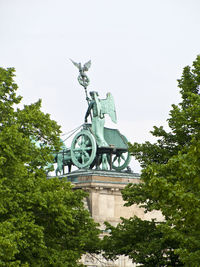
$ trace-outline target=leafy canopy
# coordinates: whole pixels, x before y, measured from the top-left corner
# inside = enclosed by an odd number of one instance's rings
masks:
[[[33,104],[24,106],[22,110],[18,106],[22,98],[16,95],[17,86],[13,79],[14,75],[14,68],[5,69],[0,67],[0,266],[79,266],[78,261],[83,253],[87,252],[96,251],[98,242],[98,236],[99,232],[90,216],[88,211],[84,209],[83,198],[87,195],[82,191],[74,191],[69,183],[64,180],[46,178],[45,169],[46,164],[52,161],[51,153],[53,149],[59,149],[60,145],[60,128],[55,121],[51,120],[49,114],[45,114],[40,110],[41,106],[41,100]],[[41,142],[42,146],[36,146],[35,141]]]
[[[111,236],[106,238],[106,242],[105,247],[109,248],[108,243],[116,242],[115,248],[106,250],[108,255],[117,255],[122,252],[130,256],[133,260],[146,266],[163,266],[163,261],[165,266],[181,266],[184,264],[188,266],[198,266],[200,261],[200,96],[199,92],[200,84],[200,56],[198,56],[191,67],[188,66],[184,68],[182,76],[178,81],[182,101],[177,105],[173,105],[169,115],[168,123],[170,130],[169,132],[165,131],[163,127],[157,127],[151,132],[153,136],[157,137],[157,142],[152,144],[149,141],[142,144],[135,143],[130,145],[130,151],[141,164],[143,168],[141,177],[142,183],[138,184],[129,184],[123,192],[123,198],[128,206],[135,204],[145,208],[146,212],[154,210],[158,210],[162,212],[164,218],[164,222],[144,222],[137,218],[132,218],[129,220],[123,220],[121,225],[116,228],[107,225],[107,228],[111,230]],[[134,235],[133,240],[121,239],[121,244],[118,239],[125,235]],[[149,242],[148,246],[144,245],[147,238],[149,238]],[[155,255],[160,250],[160,258]],[[141,232],[142,237],[137,235],[137,231]]]

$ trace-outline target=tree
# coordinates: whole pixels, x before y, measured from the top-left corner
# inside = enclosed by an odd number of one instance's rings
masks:
[[[178,242],[174,239],[169,238],[164,236],[163,234],[157,226],[156,222],[153,219],[152,221],[142,220],[136,216],[129,219],[122,218],[122,222],[115,227],[106,222],[106,229],[110,231],[110,235],[105,236],[102,242],[102,247],[105,252],[104,256],[109,259],[116,259],[118,255],[125,255],[130,257],[134,263],[138,263],[142,266],[183,266],[180,262],[177,255],[175,255],[173,250],[178,247]]]
[[[151,132],[153,136],[157,137],[157,142],[153,144],[149,142],[142,144],[135,143],[130,145],[130,150],[135,157],[139,160],[143,168],[141,176],[142,183],[138,184],[129,184],[125,189],[122,194],[127,206],[137,204],[145,209],[145,212],[156,210],[161,211],[164,217],[164,222],[153,222],[142,221],[137,218],[132,218],[129,220],[123,220],[121,224],[116,229],[107,224],[107,228],[111,231],[110,237],[106,237],[104,243],[105,249],[109,247],[109,243],[116,242],[116,247],[112,249],[107,249],[107,255],[117,255],[119,251],[119,238],[125,235],[135,234],[132,243],[125,239],[120,245],[122,249],[128,248],[125,254],[144,266],[175,266],[174,259],[176,259],[176,265],[199,266],[200,260],[200,152],[200,97],[199,93],[200,83],[200,56],[194,61],[192,67],[188,66],[184,68],[182,76],[178,83],[182,100],[178,105],[172,105],[168,122],[170,132],[165,131],[163,127],[157,127]],[[160,250],[160,254],[162,258],[155,259],[154,255],[158,250]],[[156,260],[153,263],[142,260],[142,256],[146,259]],[[137,235],[137,231],[141,232],[141,228],[143,232],[143,238]],[[144,246],[145,240],[150,236],[148,246]],[[155,240],[160,243],[155,245]],[[167,262],[163,263],[168,257]]]
[[[16,95],[17,86],[14,82],[14,69],[10,68],[6,69],[0,68],[0,266],[79,266],[78,261],[83,253],[96,251],[97,249],[99,231],[96,227],[97,225],[90,216],[88,211],[84,209],[83,199],[86,195],[83,191],[77,190],[73,190],[71,184],[64,180],[54,179],[46,179],[45,168],[46,164],[52,161],[51,153],[53,149],[59,149],[60,145],[60,128],[55,121],[51,120],[49,114],[45,114],[40,110],[41,104],[41,100],[31,105],[26,105],[22,110],[18,106],[22,98]],[[33,140],[40,142],[42,145],[38,147]]]

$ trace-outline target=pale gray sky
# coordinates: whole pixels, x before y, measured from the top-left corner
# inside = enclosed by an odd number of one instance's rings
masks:
[[[153,126],[165,125],[171,105],[179,101],[179,92],[176,79],[180,78],[183,67],[192,63],[200,52],[200,18],[199,14],[200,6],[200,0],[83,0],[0,0],[0,63],[2,67],[16,67],[16,80],[19,86],[19,92],[24,98],[23,103],[28,104],[42,98],[44,111],[49,113],[62,127],[63,132],[67,132],[82,124],[87,106],[83,89],[76,80],[78,73],[68,58],[85,63],[88,59],[92,59],[92,66],[88,73],[91,81],[89,89],[99,91],[100,98],[104,98],[107,92],[111,92],[114,97],[117,110],[118,124],[114,125],[107,117],[107,126],[117,128],[132,142],[143,142],[147,140],[153,140],[149,133]],[[140,170],[139,164],[133,161],[131,166],[135,172]]]

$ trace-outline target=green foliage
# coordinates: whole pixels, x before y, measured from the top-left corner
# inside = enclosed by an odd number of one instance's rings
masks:
[[[200,96],[199,92],[200,84],[200,55],[194,62],[192,67],[185,67],[181,78],[178,82],[182,99],[181,103],[177,105],[172,105],[168,122],[170,128],[169,132],[165,131],[163,127],[157,127],[151,132],[153,136],[157,137],[157,142],[153,144],[149,142],[142,144],[135,143],[130,145],[130,151],[139,161],[143,168],[141,178],[144,183],[138,184],[131,184],[127,186],[123,192],[123,198],[126,202],[127,206],[137,204],[145,208],[146,212],[154,210],[158,210],[162,212],[164,219],[164,223],[146,222],[139,222],[137,226],[138,219],[136,218],[125,221],[118,227],[119,232],[117,238],[116,233],[116,229],[110,227],[112,233],[110,240],[119,238],[124,235],[129,235],[134,234],[134,231],[138,231],[138,225],[144,229],[143,232],[148,233],[154,223],[154,227],[151,234],[154,236],[150,239],[148,247],[143,246],[146,237],[143,234],[143,239],[135,238],[126,253],[138,263],[142,263],[145,266],[163,266],[163,256],[152,265],[141,260],[140,256],[147,258],[151,258],[152,252],[148,250],[149,245],[154,253],[156,253],[155,238],[159,232],[160,234],[158,250],[160,250],[160,255],[164,255],[162,250],[167,251],[171,250],[179,265],[184,264],[187,266],[199,266],[200,260],[200,173]],[[125,247],[129,242],[124,240],[122,247]],[[141,252],[134,249],[139,246],[142,246]],[[165,243],[166,240],[170,240],[170,248]],[[169,266],[175,266],[170,257],[171,265],[169,260]],[[137,251],[133,255],[131,249]],[[116,242],[116,252],[119,244]],[[130,231],[129,224],[132,230]]]
[[[173,250],[178,244],[175,239],[173,240],[164,236],[155,222],[156,221],[148,221],[142,220],[136,217],[132,217],[134,218],[126,219],[122,218],[122,223],[115,227],[112,226],[108,223],[106,223],[107,228],[110,232],[110,235],[104,237],[104,239],[102,242],[103,248],[106,252],[104,257],[111,259],[115,259],[117,255],[124,255],[129,256],[134,262],[142,264],[139,266],[182,266],[178,260],[178,256],[174,254]]]
[[[14,68],[6,69],[0,68],[0,266],[79,266],[78,261],[83,253],[97,251],[99,229],[98,231],[96,225],[91,218],[88,211],[84,209],[83,200],[86,195],[83,191],[77,190],[72,190],[72,186],[66,180],[52,179],[46,179],[45,167],[51,160],[50,152],[54,149],[59,149],[60,145],[60,128],[55,121],[51,120],[49,114],[45,114],[40,110],[41,104],[40,100],[34,104],[28,105],[21,109],[16,106],[20,103],[21,97],[16,95],[17,85],[13,82],[14,72]],[[37,146],[34,141],[39,141],[43,146]]]

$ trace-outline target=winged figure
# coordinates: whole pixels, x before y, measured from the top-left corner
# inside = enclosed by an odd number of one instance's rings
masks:
[[[114,99],[111,93],[107,93],[106,98],[107,99],[100,99],[101,107],[101,111],[102,115],[107,114],[110,116],[111,120],[115,123],[117,123],[117,119],[115,106]]]
[[[114,101],[114,99],[111,93],[107,93],[106,98],[107,99],[99,99],[98,96],[98,92],[94,91],[92,91],[91,93],[90,91],[91,100],[90,98],[89,105],[87,111],[85,115],[85,123],[87,122],[87,118],[92,112],[92,130],[95,135],[97,143],[100,147],[107,147],[108,145],[104,137],[105,114],[108,114],[113,122],[115,123],[117,122],[115,106]]]

